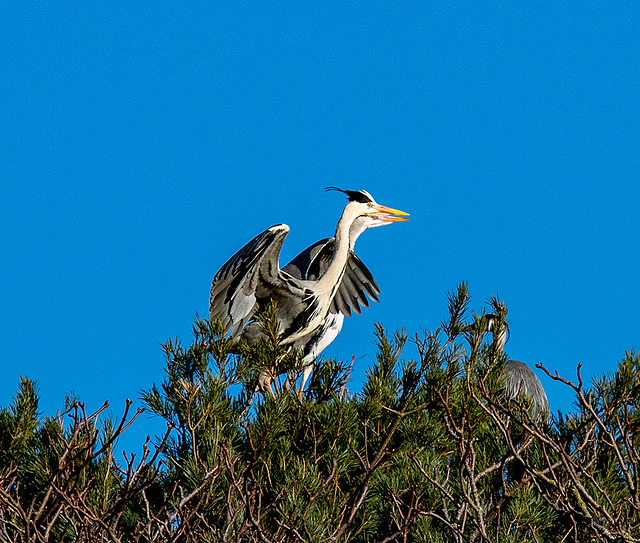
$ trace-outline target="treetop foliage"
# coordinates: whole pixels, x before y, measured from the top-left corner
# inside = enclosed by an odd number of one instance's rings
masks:
[[[109,420],[102,409],[88,414],[83,403],[69,397],[63,411],[54,417],[41,416],[35,383],[24,377],[12,405],[0,411],[0,541],[22,542],[67,541],[383,542],[398,541],[452,542],[633,541],[640,539],[638,452],[640,361],[637,352],[628,352],[613,373],[586,385],[579,366],[573,381],[540,367],[575,396],[575,412],[554,415],[549,423],[530,414],[528,398],[508,401],[501,390],[501,371],[507,357],[494,346],[480,315],[469,315],[467,285],[461,284],[449,297],[449,314],[437,330],[410,338],[403,329],[392,334],[376,325],[377,355],[360,393],[351,393],[347,387],[354,361],[318,360],[308,388],[301,395],[296,387],[302,372],[300,355],[279,344],[274,311],[267,310],[261,317],[266,336],[257,344],[234,349],[217,323],[196,318],[193,343],[186,347],[176,338],[163,345],[166,359],[164,380],[141,393],[144,408],[167,421],[165,434],[143,444],[141,457],[115,458],[115,442],[142,411],[130,415],[130,402],[120,420]],[[486,310],[506,322],[507,307],[492,297]],[[408,342],[416,343],[417,360],[402,357]],[[258,386],[265,372],[273,379],[269,389],[261,392]]]

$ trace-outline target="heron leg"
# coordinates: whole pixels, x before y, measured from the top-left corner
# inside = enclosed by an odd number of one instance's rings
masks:
[[[302,402],[302,398],[306,383],[308,380],[313,370],[313,365],[314,364],[310,363],[304,367],[301,383],[300,388],[298,392],[298,397]]]

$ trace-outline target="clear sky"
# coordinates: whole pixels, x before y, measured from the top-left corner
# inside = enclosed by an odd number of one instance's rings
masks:
[[[210,282],[217,269],[248,240],[271,225],[283,222],[292,227],[283,250],[283,264],[313,241],[332,235],[346,199],[340,194],[323,192],[326,185],[369,190],[378,202],[410,212],[411,221],[369,231],[359,239],[357,251],[382,288],[381,302],[349,320],[325,354],[347,360],[358,357],[351,390],[357,391],[375,358],[373,323],[378,320],[391,331],[403,326],[411,335],[436,328],[447,313],[446,294],[466,279],[476,312],[493,293],[506,302],[512,323],[508,354],[531,365],[540,362],[570,378],[580,361],[588,378],[612,370],[628,349],[640,348],[640,184],[640,4],[631,1],[451,2],[376,1],[358,2],[84,2],[10,1],[0,6],[0,366],[0,405],[8,405],[23,374],[38,381],[45,415],[62,407],[65,393],[72,391],[94,411],[107,399],[115,416],[123,411],[125,397],[139,402],[140,391],[163,380],[164,359],[158,344],[178,335],[188,345],[194,316],[207,314]],[[538,371],[553,409],[571,410],[572,396]],[[127,431],[144,433],[156,423],[145,419]]]

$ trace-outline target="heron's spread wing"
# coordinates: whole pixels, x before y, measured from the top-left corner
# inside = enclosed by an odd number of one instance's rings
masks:
[[[225,331],[231,330],[232,336],[236,336],[253,316],[263,300],[268,300],[275,291],[285,291],[294,295],[305,296],[305,291],[289,274],[283,274],[279,268],[278,261],[281,248],[289,229],[288,225],[282,224],[273,226],[254,238],[235,254],[216,274],[212,283],[209,308],[211,319],[221,318]]]
[[[358,303],[365,307],[369,307],[369,303],[366,296],[375,302],[379,302],[378,296],[381,292],[372,274],[355,253],[350,252],[343,278],[338,290],[342,295],[343,299],[348,297],[348,305],[358,314],[362,313]],[[346,312],[345,315],[350,316]]]
[[[378,303],[380,290],[371,273],[361,260],[356,256],[354,252],[350,251],[343,277],[330,307],[330,313],[341,313],[349,317],[353,313],[361,314],[361,306],[369,307],[368,297]],[[292,260],[284,269],[296,278],[311,280],[317,280],[328,268],[332,258],[335,245],[334,238],[326,238],[309,247]]]

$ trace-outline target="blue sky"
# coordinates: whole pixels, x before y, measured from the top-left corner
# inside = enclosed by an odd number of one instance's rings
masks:
[[[373,323],[378,320],[391,331],[403,326],[412,335],[435,329],[446,315],[446,294],[466,279],[476,312],[493,293],[506,302],[512,323],[508,354],[532,365],[540,362],[570,378],[580,362],[587,377],[613,370],[626,351],[640,347],[639,217],[640,125],[640,9],[636,2],[345,2],[234,2],[6,2],[0,9],[0,248],[2,252],[0,303],[0,405],[8,405],[23,374],[38,381],[45,415],[61,408],[65,393],[72,391],[93,411],[108,399],[115,416],[123,411],[125,397],[139,402],[139,391],[163,380],[162,342],[177,335],[188,344],[195,312],[206,315],[210,282],[217,269],[242,245],[272,224],[285,222],[292,228],[283,250],[283,264],[313,241],[332,234],[344,204],[343,196],[322,190],[328,185],[367,190],[381,203],[411,212],[411,221],[365,232],[356,251],[374,274],[382,290],[381,303],[346,321],[342,334],[324,353],[345,360],[358,357],[351,390],[358,391],[366,370],[375,360]],[[571,410],[571,395],[539,372],[554,410]],[[127,432],[154,432],[154,421],[144,419]]]

